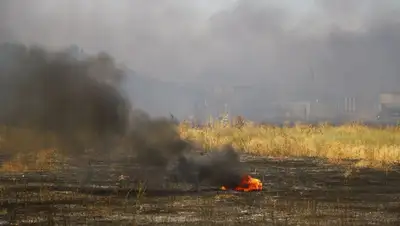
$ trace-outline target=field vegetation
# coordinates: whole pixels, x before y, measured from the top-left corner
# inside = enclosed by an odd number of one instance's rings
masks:
[[[351,123],[339,126],[332,126],[326,123],[315,125],[298,124],[294,126],[284,126],[260,125],[252,123],[226,124],[220,122],[216,122],[204,127],[192,127],[184,123],[180,125],[180,133],[183,138],[196,141],[201,144],[207,150],[214,148],[223,144],[230,143],[239,150],[246,153],[264,156],[277,157],[315,157],[325,159],[334,163],[340,163],[343,161],[353,161],[355,167],[365,167],[382,168],[387,169],[400,162],[400,127],[370,127],[357,123]]]
[[[55,134],[20,128],[2,127],[0,131],[0,152],[2,159],[0,178],[3,184],[0,197],[3,201],[0,221],[30,224],[40,223],[74,225],[80,223],[89,225],[103,223],[110,225],[162,225],[246,225],[397,225],[398,204],[398,175],[396,166],[400,158],[400,131],[398,127],[373,128],[358,124],[331,126],[327,124],[285,126],[257,125],[249,122],[228,124],[221,122],[215,122],[207,126],[195,127],[184,122],[176,126],[181,138],[196,142],[206,150],[211,150],[224,144],[230,143],[245,156],[254,156],[253,160],[246,160],[250,169],[257,169],[253,173],[265,183],[263,192],[252,193],[234,193],[215,191],[198,193],[176,192],[169,194],[153,194],[144,187],[135,185],[131,188],[122,189],[115,194],[114,188],[116,179],[109,165],[93,165],[95,178],[93,185],[104,184],[111,188],[80,187],[74,183],[75,179],[66,179],[75,173],[73,169],[61,169],[67,159],[85,157],[68,151]],[[92,142],[89,135],[79,134],[80,142],[90,148]],[[321,160],[327,160],[326,164],[321,164]],[[38,183],[38,175],[42,175]],[[32,172],[44,172],[37,174]]]
[[[243,153],[261,156],[282,158],[291,157],[311,157],[320,158],[338,164],[351,161],[354,167],[367,167],[387,170],[400,162],[400,127],[395,126],[387,127],[369,127],[361,124],[355,123],[338,126],[332,126],[328,124],[313,125],[299,124],[292,126],[283,126],[261,125],[248,122],[241,124],[226,124],[219,122],[215,122],[207,126],[195,127],[183,122],[178,127],[179,134],[184,139],[193,141],[202,146],[204,150],[214,150],[225,144],[231,144],[238,150]],[[2,127],[0,131],[0,154],[7,157],[8,161],[3,162],[1,170],[5,171],[48,170],[55,166],[54,162],[59,162],[65,152],[58,141],[56,135],[49,133],[41,133],[27,129]],[[82,135],[83,143],[86,137]]]
[[[82,56],[82,60],[74,59],[79,49],[57,52],[49,52],[39,47],[28,47],[21,45],[5,44],[0,46],[0,57],[7,60],[0,63],[0,225],[80,225],[296,225],[399,225],[400,195],[400,170],[397,164],[399,160],[400,131],[398,127],[374,128],[358,124],[331,126],[324,124],[316,126],[307,125],[285,126],[258,125],[241,119],[230,124],[226,118],[198,127],[186,122],[172,123],[164,119],[153,119],[131,106],[131,102],[121,86],[128,79],[109,54],[103,53],[93,56]],[[225,184],[225,179],[235,180],[229,169],[233,170],[242,163],[246,174],[263,181],[263,190],[255,192],[222,191],[220,186]],[[193,190],[196,180],[181,180],[179,176],[194,179],[201,177],[199,171],[211,177],[217,175],[222,181]],[[240,163],[236,155],[205,155],[204,151],[218,150],[223,144],[231,144],[240,154]],[[197,153],[199,145],[203,151]]]

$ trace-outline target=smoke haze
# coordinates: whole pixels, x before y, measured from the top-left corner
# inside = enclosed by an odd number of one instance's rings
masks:
[[[397,1],[349,0],[351,1],[307,0],[293,2],[289,1],[234,0],[214,1],[163,1],[131,0],[112,1],[98,0],[94,1],[62,0],[57,1],[43,0],[22,3],[18,1],[5,0],[0,2],[0,40],[42,44],[52,48],[76,44],[89,52],[106,51],[131,68],[139,75],[166,81],[176,81],[180,83],[197,82],[206,86],[215,85],[256,85],[264,87],[259,93],[254,92],[252,102],[320,99],[337,97],[341,92],[351,96],[369,96],[373,98],[378,92],[395,90],[400,82],[399,69],[400,7]],[[194,100],[204,98],[195,93],[183,91],[192,99],[179,97],[179,93],[167,92],[153,90],[152,105],[147,102],[140,105],[154,115],[166,115],[170,110],[181,116],[186,116],[191,111]],[[179,98],[176,102],[166,107],[164,98],[169,100]],[[148,98],[143,91],[136,99]],[[302,7],[302,2],[308,7],[296,10],[292,7]]]
[[[210,185],[217,186],[224,185],[231,188],[238,186],[240,183],[242,176],[245,175],[243,165],[240,161],[239,156],[232,146],[228,145],[220,147],[220,150],[204,155],[200,155],[197,153],[192,152],[184,153],[179,157],[177,169],[183,181],[194,184],[198,184],[206,182]]]
[[[0,48],[0,124],[14,127],[27,128],[42,132],[50,131],[57,134],[69,151],[73,149],[83,153],[85,148],[96,145],[92,142],[84,142],[82,140],[105,141],[114,136],[122,136],[126,133],[129,123],[130,104],[118,87],[124,76],[123,72],[115,66],[112,58],[104,53],[78,61],[67,51],[49,52],[39,47],[27,47],[22,45],[2,44]],[[106,146],[105,142],[100,142],[99,146]]]
[[[155,169],[156,173],[152,177],[145,174],[143,179],[159,185],[168,173],[167,168],[179,159],[185,159],[185,154],[191,154],[190,169],[182,162],[178,162],[178,169],[182,175],[190,172],[197,173],[197,169],[201,169],[198,175],[193,175],[189,183],[193,183],[193,179],[198,177],[202,180],[211,179],[215,185],[223,185],[227,177],[232,181],[240,182],[240,176],[234,169],[240,165],[238,158],[229,157],[237,154],[231,147],[229,151],[230,155],[211,154],[206,160],[193,152],[194,147],[190,142],[182,140],[176,130],[176,124],[165,118],[151,118],[144,112],[138,109],[133,109],[121,86],[125,79],[125,72],[115,65],[113,58],[104,52],[94,56],[78,54],[80,49],[72,48],[61,51],[48,51],[39,47],[19,45],[6,43],[0,46],[0,126],[27,129],[43,136],[50,131],[60,143],[46,142],[40,148],[57,148],[77,162],[88,149],[94,150],[92,158],[109,154],[114,154],[117,149],[123,149],[124,155],[135,156],[141,170]],[[20,150],[14,146],[14,155],[38,150]],[[89,172],[87,177],[82,180],[86,183],[90,182],[92,176]],[[0,145],[0,152],[4,153],[11,150],[6,150]],[[27,139],[23,142],[29,142],[29,138],[21,137]],[[232,175],[238,175],[237,181]],[[7,131],[4,139],[8,139]],[[22,132],[17,136],[23,136]],[[75,57],[80,55],[81,59]]]
[[[371,105],[379,92],[396,91],[400,83],[400,4],[396,1],[350,0],[304,0],[309,8],[296,11],[289,7],[290,1],[280,1],[242,0],[204,1],[94,0],[45,0],[27,1],[3,0],[0,4],[0,42],[15,42],[27,45],[36,44],[45,48],[13,47],[10,54],[7,45],[2,46],[0,87],[1,103],[0,119],[5,123],[48,130],[56,130],[79,150],[84,148],[78,140],[71,135],[83,128],[101,138],[126,135],[130,147],[138,152],[138,156],[144,164],[165,167],[171,159],[182,156],[181,161],[198,162],[199,167],[222,164],[217,160],[205,163],[200,158],[181,155],[192,145],[181,140],[171,124],[165,119],[154,120],[145,115],[132,115],[132,106],[142,108],[151,115],[167,115],[171,112],[182,118],[192,113],[194,101],[207,99],[211,89],[215,86],[250,85],[252,93],[246,97],[234,96],[245,100],[235,107],[250,114],[261,111],[255,107],[265,102],[308,100],[318,99],[322,101],[347,96],[368,98]],[[112,58],[106,54],[100,54],[82,62],[75,61],[64,52],[49,51],[66,47],[74,44],[82,48],[85,52],[93,54],[104,51],[134,71],[127,74],[122,73]],[[205,169],[204,174],[216,175]],[[126,99],[124,92],[128,93],[130,100]],[[238,162],[232,158],[233,166]]]

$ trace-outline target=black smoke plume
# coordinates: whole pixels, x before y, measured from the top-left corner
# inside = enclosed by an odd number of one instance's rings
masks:
[[[201,155],[200,154],[191,152],[180,156],[177,167],[181,177],[186,182],[198,185],[205,182],[209,185],[218,186],[225,185],[223,186],[234,187],[238,186],[244,173],[242,164],[238,154],[231,145],[222,146],[219,151],[211,152],[207,154]]]
[[[0,97],[0,123],[9,126],[27,128],[43,132],[50,131],[58,135],[69,149],[84,149],[86,145],[94,145],[79,141],[79,135],[98,141],[105,140],[111,136],[119,136],[124,135],[128,124],[127,118],[131,104],[120,94],[116,85],[123,77],[123,73],[115,67],[112,58],[105,54],[101,54],[81,60],[77,60],[67,51],[49,52],[39,47],[29,47],[12,44],[2,44],[0,48]]]
[[[94,149],[98,152],[105,152],[110,153],[118,147],[124,147],[127,152],[134,153],[141,167],[149,167],[156,168],[158,175],[164,174],[168,166],[177,160],[177,168],[184,181],[191,183],[197,183],[201,181],[207,181],[214,185],[229,185],[240,182],[240,176],[236,169],[240,164],[237,154],[232,148],[226,148],[222,151],[203,156],[196,155],[193,151],[193,146],[190,142],[181,139],[176,129],[176,123],[166,118],[151,119],[146,113],[139,110],[133,110],[129,100],[125,96],[120,87],[121,82],[126,78],[124,71],[120,70],[110,56],[104,53],[93,56],[87,55],[74,48],[56,52],[51,52],[39,47],[30,47],[14,44],[2,44],[0,50],[0,124],[8,126],[28,129],[39,132],[52,132],[62,141],[59,148],[69,153],[81,153],[88,149]]]
[[[136,153],[137,160],[142,164],[153,167],[159,167],[164,168],[174,159],[183,154],[184,151],[192,149],[192,145],[188,142],[181,139],[176,129],[176,126],[173,122],[166,118],[161,118],[151,119],[146,113],[138,111],[134,111],[132,115],[131,125],[127,134],[128,146],[132,148],[133,152]]]

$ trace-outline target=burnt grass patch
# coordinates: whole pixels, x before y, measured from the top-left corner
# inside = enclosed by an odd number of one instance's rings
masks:
[[[222,191],[218,188],[204,187],[199,192],[184,184],[172,184],[149,187],[134,181],[134,172],[130,178],[131,182],[125,187],[121,185],[116,172],[129,172],[129,168],[114,170],[119,163],[113,163],[113,167],[106,165],[93,165],[93,176],[89,183],[81,184],[79,178],[83,173],[77,168],[71,168],[55,173],[0,174],[0,225],[206,225],[400,225],[400,169],[395,167],[388,171],[382,171],[364,168],[353,168],[345,165],[334,165],[318,159],[304,158],[292,159],[288,158],[280,159],[254,157],[245,159],[251,175],[263,180],[264,190],[259,192],[246,192]]]

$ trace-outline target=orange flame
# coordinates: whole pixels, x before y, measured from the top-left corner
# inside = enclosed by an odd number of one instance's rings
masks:
[[[259,179],[253,178],[249,175],[245,175],[242,179],[240,184],[236,187],[232,189],[234,190],[239,191],[249,192],[250,191],[258,191],[262,190],[262,183]],[[226,186],[222,186],[221,188],[222,190],[226,190],[228,189]]]

